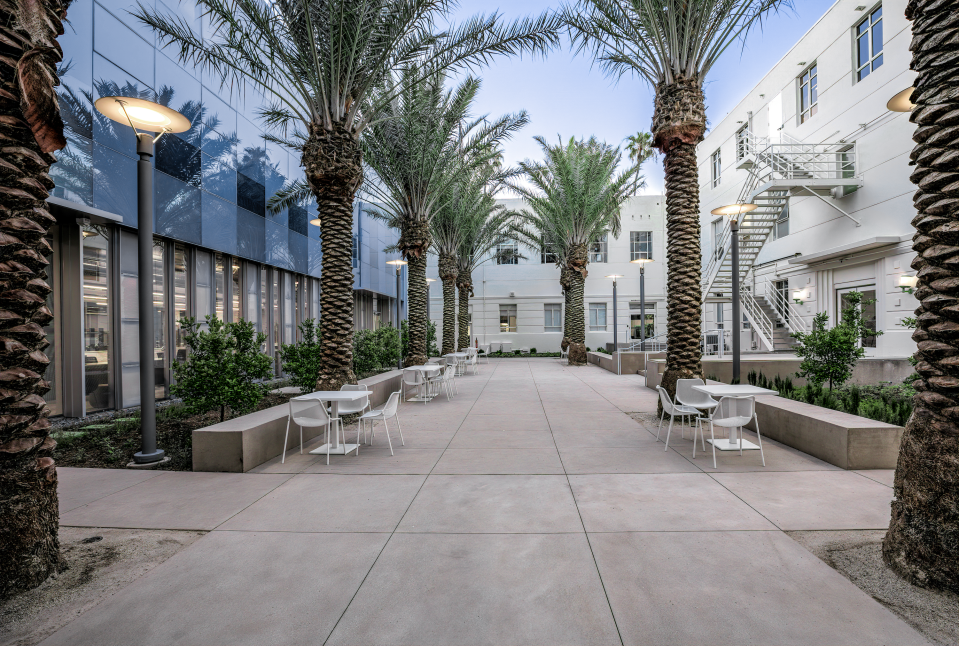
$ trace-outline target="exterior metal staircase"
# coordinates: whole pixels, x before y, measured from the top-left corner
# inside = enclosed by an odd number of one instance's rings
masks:
[[[832,196],[840,196],[863,183],[857,172],[857,150],[855,144],[837,143],[806,144],[783,134],[780,142],[774,144],[747,131],[738,139],[736,168],[748,173],[736,203],[754,203],[757,208],[740,216],[739,270],[740,278],[740,294],[744,313],[766,348],[773,350],[791,347],[790,332],[805,331],[805,322],[796,308],[766,281],[759,284],[748,279],[762,249],[771,236],[775,226],[786,215],[790,196],[810,195],[822,200],[860,226],[858,221],[840,208]],[[732,296],[731,221],[727,219],[703,274],[702,298]]]

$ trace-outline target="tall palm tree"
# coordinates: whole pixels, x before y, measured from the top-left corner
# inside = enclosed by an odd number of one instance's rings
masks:
[[[628,159],[638,166],[642,166],[648,159],[658,157],[656,149],[653,146],[653,135],[648,132],[640,131],[635,134],[627,136],[625,149],[628,155]],[[634,184],[632,191],[634,194],[641,186]],[[637,178],[641,177],[637,174]]]
[[[905,16],[913,22],[911,48],[913,55],[911,66],[918,74],[910,100],[916,105],[909,120],[919,125],[912,137],[916,143],[911,156],[916,169],[911,178],[918,187],[913,200],[918,213],[912,224],[918,229],[913,246],[918,255],[911,266],[918,271],[917,329],[912,338],[918,342],[914,406],[914,411],[904,430],[895,476],[891,523],[883,544],[884,559],[895,571],[916,584],[959,592],[959,468],[959,398],[956,391],[959,384],[959,336],[959,316],[954,312],[959,274],[953,260],[959,252],[959,239],[954,232],[959,213],[954,155],[959,146],[956,117],[959,112],[959,69],[952,62],[959,51],[955,35],[956,3],[933,0],[909,0]]]
[[[426,315],[427,284],[426,279],[427,252],[432,244],[430,229],[432,219],[440,210],[457,180],[490,163],[502,143],[529,121],[524,111],[488,122],[482,117],[471,119],[470,110],[480,87],[479,79],[469,77],[452,90],[444,87],[444,74],[433,74],[417,84],[404,82],[405,90],[383,111],[383,118],[370,126],[362,140],[365,159],[373,175],[364,187],[385,214],[389,223],[400,232],[397,248],[408,262],[409,351],[406,360],[411,365],[425,363],[427,326]],[[403,75],[422,77],[418,70],[405,70]]]
[[[525,161],[519,164],[533,188],[513,182],[511,186],[529,205],[518,214],[519,222],[512,228],[513,234],[536,253],[546,249],[555,256],[561,269],[561,283],[567,296],[564,338],[569,344],[569,361],[571,365],[585,365],[584,285],[588,272],[590,246],[605,234],[620,235],[620,208],[629,193],[639,166],[633,165],[617,173],[622,156],[619,148],[608,145],[593,138],[582,142],[572,138],[565,144],[550,145],[541,137],[535,137],[545,156],[544,162]]]
[[[461,243],[457,253],[458,325],[458,335],[456,346],[459,350],[470,346],[469,319],[469,300],[473,295],[473,271],[481,264],[489,259],[492,252],[496,252],[501,245],[509,241],[509,224],[516,214],[496,204],[495,193],[499,186],[498,182],[493,181],[486,184],[485,188],[473,191],[471,197],[463,201],[461,207],[464,212]]]
[[[56,160],[52,153],[65,147],[64,126],[55,92],[62,53],[58,41],[69,0],[2,0],[4,23],[0,28],[0,120],[5,144],[0,148],[0,338],[0,556],[0,601],[39,584],[62,567],[58,536],[57,474],[52,455],[56,443],[49,435],[48,413],[43,396],[50,388],[43,377],[49,361],[43,350],[49,346],[42,328],[54,318],[45,301],[50,292],[45,268],[52,250],[45,237],[55,220],[47,210],[46,199],[54,184],[47,171]]]
[[[187,21],[140,6],[136,16],[156,31],[162,44],[177,47],[180,60],[214,73],[226,86],[251,88],[271,102],[259,112],[272,133],[267,138],[300,153],[306,177],[305,186],[316,200],[320,212],[323,261],[321,284],[322,361],[317,387],[329,391],[356,380],[352,369],[353,281],[351,249],[353,200],[363,180],[361,133],[380,118],[398,96],[424,78],[415,74],[400,75],[387,92],[382,90],[398,71],[418,62],[418,69],[434,72],[481,65],[492,56],[544,51],[556,43],[557,18],[550,14],[505,24],[497,14],[473,17],[458,27],[440,31],[453,5],[447,0],[196,0],[210,27],[201,37]],[[274,210],[303,199],[301,184],[270,202]]]
[[[696,144],[703,139],[706,123],[703,83],[712,66],[728,48],[779,7],[791,6],[790,0],[582,0],[565,8],[562,14],[577,48],[591,52],[606,72],[617,78],[628,73],[640,75],[656,89],[652,126],[653,146],[664,155],[667,222],[667,366],[661,383],[673,396],[677,379],[701,376],[701,255]]]

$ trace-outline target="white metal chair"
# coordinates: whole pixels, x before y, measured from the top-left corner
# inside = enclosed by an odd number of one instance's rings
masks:
[[[442,372],[435,377],[429,379],[430,384],[435,388],[435,394],[439,395],[441,387],[442,389],[445,385],[448,402],[451,398],[454,378],[453,374],[455,370],[453,366],[445,366]]]
[[[482,357],[485,361],[485,363],[489,363],[489,356],[491,349],[491,344],[480,344],[478,349],[482,351],[483,353]]]
[[[474,375],[478,373],[478,355],[474,348],[474,351],[468,353],[468,356],[464,363],[464,375],[471,367]]]
[[[339,403],[338,408],[338,415],[354,414],[358,413],[362,414],[371,408],[369,396],[350,402],[344,401]],[[369,387],[365,384],[344,384],[340,390],[343,391],[358,391],[369,392]],[[359,442],[360,427],[357,425],[357,445]],[[339,424],[342,428],[342,420],[337,418]]]
[[[673,403],[670,399],[668,394],[664,388],[657,386],[657,391],[659,392],[663,411],[657,434],[658,441],[665,415],[669,414],[670,420],[664,450],[668,450],[668,442],[675,417],[680,415],[681,428],[683,428],[683,418],[688,417],[691,419],[699,413],[697,409]]]
[[[322,402],[315,399],[302,399],[294,398],[289,401],[290,409],[283,447],[283,454],[280,463],[285,463],[289,430],[291,421],[300,427],[300,436],[301,440],[300,453],[303,454],[303,427],[326,427],[327,451],[327,464],[329,464],[329,454],[331,419]]]
[[[561,353],[560,360],[561,362],[565,360],[568,365],[568,347],[565,349],[561,349]]]
[[[379,421],[383,422],[385,427],[391,454],[393,456],[393,452],[387,419],[391,418],[395,418],[401,439],[401,444],[405,446],[400,423],[397,413],[398,405],[401,392],[397,391],[391,394],[383,408],[377,410],[373,410],[361,416],[360,423],[370,422],[370,442],[371,446],[375,435],[375,423]]]
[[[693,386],[704,386],[705,382],[701,379],[695,378],[690,379],[681,379],[677,380],[676,389],[676,402],[681,405],[693,408],[699,411],[706,410],[707,416],[711,416],[713,412],[718,406],[718,402],[707,394],[694,389]]]
[[[402,376],[402,387],[403,401],[407,401],[407,387],[412,386],[419,392],[424,384],[424,378],[422,372],[418,370],[404,369]]]
[[[709,421],[713,448],[713,466],[717,469],[714,430],[714,425],[729,429],[738,428],[738,434],[741,457],[743,453],[742,444],[743,440],[742,433],[744,425],[754,420],[762,464],[765,468],[765,463],[760,432],[758,426],[758,418],[755,412],[755,398],[751,396],[742,396],[736,397],[728,396],[720,399],[716,412],[708,419],[699,418],[698,422]],[[695,459],[695,436],[694,434],[693,451],[693,456]],[[697,425],[703,434],[699,423]]]

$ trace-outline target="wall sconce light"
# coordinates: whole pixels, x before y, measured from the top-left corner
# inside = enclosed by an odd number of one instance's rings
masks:
[[[903,293],[907,293],[912,294],[918,281],[918,276],[901,275],[899,281],[899,285]]]
[[[793,298],[794,302],[798,305],[802,305],[808,297],[808,292],[805,290],[798,290],[793,293]]]

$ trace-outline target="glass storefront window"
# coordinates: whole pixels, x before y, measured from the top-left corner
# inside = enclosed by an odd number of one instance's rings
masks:
[[[215,253],[215,316],[221,320],[225,320],[225,295],[226,283],[224,259],[222,253]]]
[[[180,244],[175,244],[174,249],[174,308],[175,330],[175,359],[179,362],[185,362],[187,354],[187,348],[183,338],[182,320],[189,317],[188,300],[189,271],[188,254],[186,247]]]
[[[235,258],[232,261],[232,321],[236,322],[242,318],[241,301],[241,268],[240,261]]]
[[[112,372],[111,327],[110,314],[111,291],[109,278],[111,250],[108,230],[100,227],[84,227],[82,233],[82,258],[83,288],[82,301],[84,333],[84,392],[87,412],[114,408],[114,386]]]
[[[260,324],[258,329],[264,334],[269,335],[269,322],[268,279],[267,268],[261,265],[259,269],[260,281]],[[269,349],[266,341],[261,351],[269,354]]]
[[[296,323],[297,327],[294,332],[295,340],[299,341],[300,338],[299,325],[302,321],[300,290],[301,281],[297,275],[294,280],[294,310],[296,314]]]
[[[280,346],[281,340],[281,330],[280,326],[281,320],[279,289],[279,271],[274,268],[272,272],[273,319],[273,352],[275,360],[275,371],[277,375],[281,374]]]
[[[162,240],[154,239],[153,246],[153,301],[154,323],[154,348],[155,395],[159,400],[168,396],[168,389],[167,376],[169,369],[169,357],[167,345],[167,310],[165,296],[165,255],[166,245]]]

